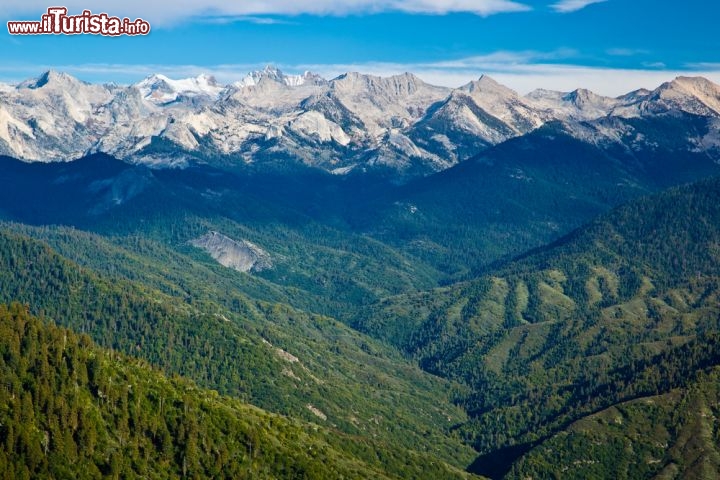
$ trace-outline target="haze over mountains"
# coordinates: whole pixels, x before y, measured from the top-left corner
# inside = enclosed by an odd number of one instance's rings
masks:
[[[350,72],[328,81],[315,74],[287,75],[270,66],[229,85],[221,85],[211,76],[177,80],[154,74],[131,86],[89,84],[54,70],[14,86],[4,85],[0,89],[0,153],[28,161],[69,161],[100,151],[131,162],[162,166],[198,161],[224,165],[281,168],[289,163],[313,166],[337,174],[366,170],[388,171],[401,180],[440,171],[476,155],[493,146],[558,121],[566,132],[586,143],[625,149],[653,148],[653,142],[634,124],[640,119],[651,119],[674,113],[705,117],[703,128],[684,132],[675,140],[686,148],[715,154],[719,144],[720,87],[703,78],[678,78],[651,90],[638,90],[617,98],[606,98],[580,88],[572,92],[534,91],[524,97],[486,76],[455,89],[431,86],[410,73],[384,78]]]

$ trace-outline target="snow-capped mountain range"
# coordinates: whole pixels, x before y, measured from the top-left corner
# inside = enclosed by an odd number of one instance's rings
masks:
[[[269,66],[231,84],[222,85],[209,75],[177,80],[154,74],[131,86],[90,84],[54,70],[16,85],[0,84],[0,153],[28,161],[70,161],[100,151],[125,160],[157,166],[183,165],[190,161],[277,166],[287,162],[298,162],[342,175],[355,169],[385,168],[406,174],[423,174],[445,169],[508,139],[521,136],[553,121],[576,137],[595,144],[620,143],[631,137],[636,144],[643,135],[633,131],[633,119],[679,114],[703,117],[706,127],[686,134],[688,148],[714,150],[720,146],[720,86],[702,78],[680,77],[653,90],[638,90],[617,98],[604,97],[582,89],[569,92],[538,90],[523,96],[486,76],[455,89],[429,85],[410,73],[384,78],[351,72],[327,81],[317,74],[287,75]]]

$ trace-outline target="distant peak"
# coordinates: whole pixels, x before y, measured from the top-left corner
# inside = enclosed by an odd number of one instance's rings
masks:
[[[418,82],[422,82],[422,80],[413,73],[409,72],[404,72],[404,73],[396,75],[395,77],[400,78],[407,79]]]
[[[423,84],[424,82],[418,77],[412,73],[408,72],[384,77],[375,75],[365,74],[357,72],[346,72],[332,80],[337,81],[348,80],[366,82],[402,82],[416,84]]]
[[[472,81],[459,88],[461,90],[471,94],[477,92],[477,93],[486,94],[490,93],[502,96],[516,96],[517,94],[515,91],[491,78],[490,76],[484,74],[479,77],[479,80]]]
[[[28,88],[40,88],[46,85],[50,82],[51,78],[57,74],[52,70],[48,70],[42,74],[38,77],[33,85]]]
[[[560,98],[566,94],[559,91],[541,88],[539,88],[532,91],[525,95],[527,98],[536,100]]]
[[[195,77],[176,80],[170,78],[162,74],[153,74],[146,77],[145,79],[134,85],[141,93],[144,98],[158,104],[165,104],[176,101],[180,95],[192,97],[201,96],[206,96],[212,98],[217,98],[223,87],[219,85],[213,76],[206,74],[201,74]]]
[[[266,65],[261,72],[256,72],[263,76],[273,78],[280,78],[284,77],[284,73],[280,69],[273,65]]]
[[[606,101],[607,99],[589,90],[582,88],[577,89],[562,96],[563,100],[571,102],[579,106],[586,104],[597,104]]]
[[[177,81],[190,80],[194,80],[198,82],[206,83],[212,85],[217,85],[217,79],[212,75],[204,73],[200,74],[195,77],[191,77],[184,79],[175,80],[163,74],[155,73],[147,76],[141,83],[164,82],[169,83]]]
[[[351,79],[370,78],[371,76],[366,74],[362,74],[358,72],[354,71],[350,71],[345,73],[344,73],[335,78],[335,80]]]
[[[254,86],[264,80],[269,80],[281,83],[283,83],[283,79],[284,75],[278,68],[271,65],[266,65],[262,70],[258,70],[248,73],[244,79],[239,82],[240,86]]]
[[[482,75],[478,78],[477,83],[482,84],[497,85],[501,85],[501,84],[491,77],[486,74],[480,74]]]
[[[148,82],[165,81],[171,80],[169,78],[162,74],[151,74],[147,76],[146,76],[143,82],[150,83]]]
[[[218,84],[217,80],[215,76],[208,74],[204,73],[197,76],[196,79],[199,82],[206,83],[207,85],[214,86],[218,86]]]
[[[707,84],[712,84],[714,83],[704,77],[700,76],[677,76],[671,83],[676,82],[674,83]]]
[[[236,86],[243,87],[255,86],[264,81],[270,81],[282,84],[286,86],[294,87],[306,84],[320,84],[326,81],[317,74],[307,71],[299,75],[286,75],[278,68],[272,65],[266,65],[262,70],[249,72],[243,80],[235,83]]]
[[[699,76],[689,77],[691,76],[677,76],[674,80],[665,83],[660,86],[658,90],[671,90],[712,91],[710,90],[720,91],[720,86],[711,81],[706,78]]]
[[[37,78],[28,80],[20,84],[21,88],[25,88],[36,89],[41,88],[47,85],[59,82],[77,82],[77,79],[68,74],[51,69],[45,72],[38,77]]]
[[[582,88],[578,88],[568,93],[563,98],[567,100],[571,100],[586,99],[591,97],[595,95],[590,91],[586,89]]]
[[[651,95],[653,92],[649,90],[644,88],[640,88],[618,97],[617,98],[622,101],[629,102],[636,101],[640,99],[643,99]]]

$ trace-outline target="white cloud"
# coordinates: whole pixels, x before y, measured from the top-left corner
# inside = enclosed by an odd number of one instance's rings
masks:
[[[557,3],[550,5],[554,10],[561,13],[567,13],[576,11],[584,8],[592,4],[604,2],[608,0],[561,0]]]
[[[466,12],[484,16],[501,13],[526,11],[532,9],[523,3],[513,0],[302,0],[150,0],[64,0],[61,4],[68,8],[69,14],[79,14],[85,9],[89,9],[95,13],[107,13],[114,16],[141,18],[160,26],[198,17],[284,15],[312,14],[317,15],[339,15],[386,12],[393,11],[428,14],[443,14],[455,12]],[[48,9],[48,0],[3,0],[0,4],[0,17],[10,20],[33,20]]]

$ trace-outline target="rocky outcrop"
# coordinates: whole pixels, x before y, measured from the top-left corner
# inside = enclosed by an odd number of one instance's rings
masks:
[[[212,231],[205,235],[189,242],[194,246],[202,249],[223,266],[243,272],[259,272],[267,269],[272,268],[271,256],[264,250],[258,246],[246,240],[234,240],[218,232]]]

